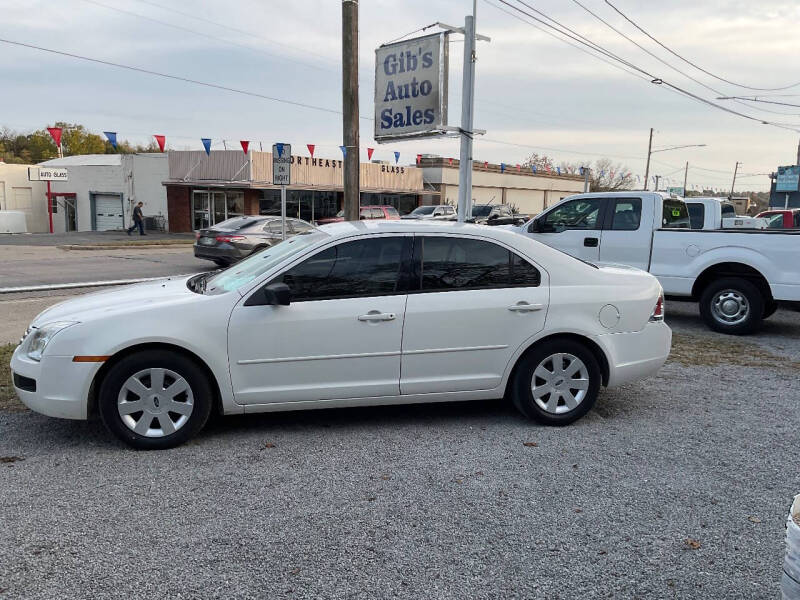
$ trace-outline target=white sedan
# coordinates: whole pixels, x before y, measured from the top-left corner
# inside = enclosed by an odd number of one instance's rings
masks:
[[[111,432],[133,447],[148,449],[172,448],[200,432],[212,411],[231,414],[337,407],[510,398],[524,416],[549,425],[566,425],[590,411],[601,385],[609,387],[651,376],[664,364],[670,349],[671,331],[663,320],[663,296],[658,280],[641,270],[594,266],[512,232],[469,224],[412,221],[360,222],[332,224],[291,238],[218,273],[146,283],[87,295],[58,304],[37,316],[11,360],[15,392],[33,410],[57,418],[86,419],[97,412]]]

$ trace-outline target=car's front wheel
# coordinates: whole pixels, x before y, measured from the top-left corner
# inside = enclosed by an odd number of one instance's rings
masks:
[[[102,382],[99,392],[99,412],[106,427],[117,437],[134,448],[151,450],[171,448],[183,443],[201,430],[209,418],[213,401],[213,391],[207,376],[197,364],[187,357],[162,350],[139,352],[128,356],[111,367]]]
[[[601,369],[594,355],[585,345],[570,339],[553,339],[539,345],[525,355],[517,367],[512,385],[512,400],[519,411],[529,418],[544,424],[559,426],[570,424],[585,415],[595,403],[601,383]]]

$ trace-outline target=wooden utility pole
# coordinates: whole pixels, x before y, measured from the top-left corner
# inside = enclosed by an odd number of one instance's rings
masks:
[[[650,128],[647,159],[646,165],[646,169],[644,179],[644,190],[646,191],[648,188],[648,181],[650,162],[652,148],[653,128]]]
[[[731,187],[730,195],[732,198],[734,191],[734,189],[736,178],[738,171],[738,167],[741,163],[737,160],[735,167],[732,184]]]
[[[684,178],[683,191],[683,196],[686,197],[687,195],[687,188],[686,190],[688,175],[688,161],[686,161]]]
[[[358,221],[360,214],[360,191],[359,170],[360,166],[359,137],[359,113],[358,50],[358,0],[342,0],[342,58],[343,104],[343,145],[346,151],[343,158],[344,210],[344,219],[350,221]]]

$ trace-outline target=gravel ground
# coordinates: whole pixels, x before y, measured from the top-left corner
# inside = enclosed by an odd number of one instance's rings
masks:
[[[670,322],[677,332],[674,357],[655,379],[604,392],[591,414],[567,429],[544,428],[524,422],[508,405],[489,402],[290,413],[220,419],[192,443],[169,452],[133,452],[116,443],[99,423],[59,421],[29,413],[0,412],[0,598],[583,598],[778,598],[785,520],[792,496],[800,490],[797,420],[800,314],[778,311],[764,335],[734,339],[707,332],[695,315],[696,305],[669,305]]]

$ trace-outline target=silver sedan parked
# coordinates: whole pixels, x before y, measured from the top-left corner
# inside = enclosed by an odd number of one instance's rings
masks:
[[[257,252],[280,242],[282,233],[281,220],[280,216],[239,216],[224,221],[209,228],[198,231],[194,247],[194,257],[213,261],[220,266],[227,266]],[[286,238],[313,229],[312,225],[300,219],[290,218],[286,220]]]

